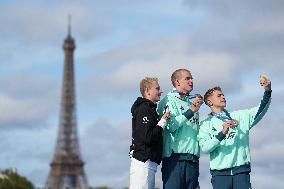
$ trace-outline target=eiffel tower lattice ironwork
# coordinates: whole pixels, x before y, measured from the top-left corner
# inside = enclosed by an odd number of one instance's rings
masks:
[[[59,126],[59,130],[57,138],[56,149],[53,159],[52,163],[50,164],[51,168],[49,174],[46,184],[46,189],[88,189],[87,179],[84,170],[84,163],[81,158],[79,143],[77,132],[76,113],[75,93],[75,89],[73,55],[75,48],[75,42],[71,35],[71,31],[70,20],[69,18],[68,31],[68,35],[64,42],[63,48],[65,53],[63,83],[61,101],[60,121]]]

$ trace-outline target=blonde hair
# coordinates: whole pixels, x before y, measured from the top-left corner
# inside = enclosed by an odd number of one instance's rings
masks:
[[[180,79],[180,73],[183,71],[187,71],[185,72],[191,73],[189,70],[185,69],[178,69],[174,71],[171,76],[171,81],[173,86],[176,87],[175,85],[175,81],[178,79]]]
[[[152,86],[153,82],[158,82],[158,79],[153,77],[145,77],[145,78],[141,80],[140,85],[140,91],[142,96],[144,97],[144,96],[146,89],[150,89]]]

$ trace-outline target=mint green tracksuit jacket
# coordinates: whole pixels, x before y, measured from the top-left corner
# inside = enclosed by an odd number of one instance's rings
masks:
[[[230,112],[230,116],[235,120],[239,121],[239,125],[234,128],[230,128],[227,134],[225,135],[221,132],[223,128],[223,121],[214,116],[209,115],[206,119],[201,122],[200,127],[198,138],[201,149],[203,151],[210,154],[210,170],[220,170],[238,167],[243,165],[250,164],[251,156],[250,158],[249,139],[249,135],[250,129],[258,123],[262,118],[267,111],[271,100],[271,91],[264,93],[263,99],[260,105],[256,107],[249,109],[242,110]]]
[[[168,122],[163,131],[163,157],[170,157],[172,152],[177,153],[186,153],[194,155],[198,157],[200,154],[200,150],[197,137],[199,128],[198,124],[199,124],[199,113],[193,113],[190,109],[192,104],[188,97],[181,99],[179,93],[174,89],[166,95],[160,102],[158,105],[158,112],[161,118],[166,109],[170,111],[170,118]]]

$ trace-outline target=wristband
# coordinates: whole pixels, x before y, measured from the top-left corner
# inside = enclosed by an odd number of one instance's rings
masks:
[[[159,124],[156,124],[164,129],[165,126],[167,122],[167,120],[163,118],[161,118],[161,120],[157,123]]]

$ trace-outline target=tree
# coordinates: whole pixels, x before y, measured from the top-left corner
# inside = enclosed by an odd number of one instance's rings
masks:
[[[24,177],[19,175],[16,173],[9,173],[5,175],[8,176],[4,178],[0,178],[0,189],[34,189],[34,187],[32,183]]]
[[[112,189],[106,186],[102,186],[100,187],[96,187],[92,189]]]

